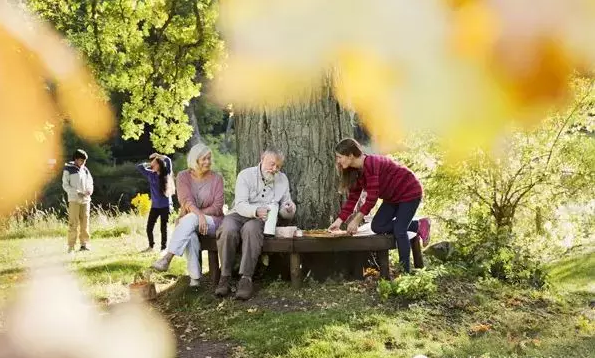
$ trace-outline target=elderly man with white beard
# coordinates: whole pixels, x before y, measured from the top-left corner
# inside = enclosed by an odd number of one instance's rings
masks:
[[[288,179],[285,174],[279,172],[284,162],[284,155],[279,151],[272,149],[268,149],[261,155],[261,161],[257,166],[244,169],[239,173],[236,183],[234,204],[229,214],[224,217],[223,221],[216,234],[221,267],[221,276],[215,294],[219,296],[227,296],[230,292],[230,277],[237,248],[241,241],[242,253],[239,273],[241,277],[237,287],[236,298],[246,300],[252,296],[253,290],[252,278],[264,242],[264,224],[267,218],[271,205],[278,205],[280,216],[285,219],[292,219],[295,213],[296,207],[291,198]]]

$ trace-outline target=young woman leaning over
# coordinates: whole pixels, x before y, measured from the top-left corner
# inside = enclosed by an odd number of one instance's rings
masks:
[[[375,205],[378,199],[384,199],[382,204],[373,218],[371,225],[372,231],[379,234],[392,233],[395,237],[398,249],[400,262],[406,271],[410,272],[410,243],[407,231],[417,232],[426,247],[430,237],[430,221],[427,217],[419,220],[413,220],[422,198],[422,188],[421,184],[412,171],[384,156],[378,155],[369,155],[364,153],[360,144],[352,138],[347,138],[338,143],[335,148],[336,156],[336,162],[341,178],[340,190],[348,195],[348,199],[344,204],[338,217],[328,229],[332,231],[339,229],[340,225],[352,214],[362,191],[366,191],[367,195],[364,203],[348,225],[347,230],[349,234],[354,234],[363,219]]]

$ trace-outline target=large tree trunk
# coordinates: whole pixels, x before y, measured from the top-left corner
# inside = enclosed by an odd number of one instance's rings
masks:
[[[289,178],[292,197],[297,206],[296,224],[302,229],[327,228],[340,209],[341,198],[338,192],[334,147],[341,138],[354,136],[348,112],[342,109],[332,94],[330,80],[326,78],[320,91],[313,91],[308,103],[296,104],[276,110],[270,110],[265,107],[253,110],[240,111],[235,122],[238,159],[238,170],[255,165],[259,162],[262,151],[270,145],[284,152],[286,158],[283,170]]]
[[[185,109],[186,115],[187,113],[189,120],[189,124],[194,128],[193,133],[189,141],[190,146],[197,144],[203,140],[200,133],[200,129],[198,125],[198,121],[195,113],[196,103],[199,97],[195,97],[190,100],[188,105]]]

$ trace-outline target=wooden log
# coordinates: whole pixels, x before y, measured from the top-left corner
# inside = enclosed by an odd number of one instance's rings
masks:
[[[216,251],[210,250],[208,252],[209,270],[213,284],[217,285],[219,281],[220,275],[220,269],[219,265],[218,252]]]
[[[378,264],[380,267],[380,273],[381,277],[386,279],[390,279],[389,268],[389,251],[387,250],[382,250],[377,252],[377,256]]]
[[[298,253],[291,253],[290,258],[290,266],[291,280],[292,288],[296,289],[301,287],[301,280],[302,282],[301,274],[301,261],[300,254]]]
[[[424,267],[423,256],[421,246],[421,239],[419,236],[415,236],[415,237],[411,239],[411,251],[412,249],[414,267],[420,269]]]

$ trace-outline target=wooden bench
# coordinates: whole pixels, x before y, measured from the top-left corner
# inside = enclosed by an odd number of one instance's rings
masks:
[[[292,287],[299,288],[302,282],[301,259],[301,254],[306,253],[337,252],[376,252],[380,273],[383,278],[389,279],[389,250],[397,248],[393,235],[374,235],[370,236],[351,236],[327,238],[313,237],[306,236],[291,238],[265,237],[262,253],[290,253],[290,272]],[[216,241],[215,237],[200,236],[201,250],[206,250],[208,254],[209,268],[214,285],[219,281],[220,271]],[[415,236],[411,241],[414,267],[419,268],[424,267],[419,236]]]

